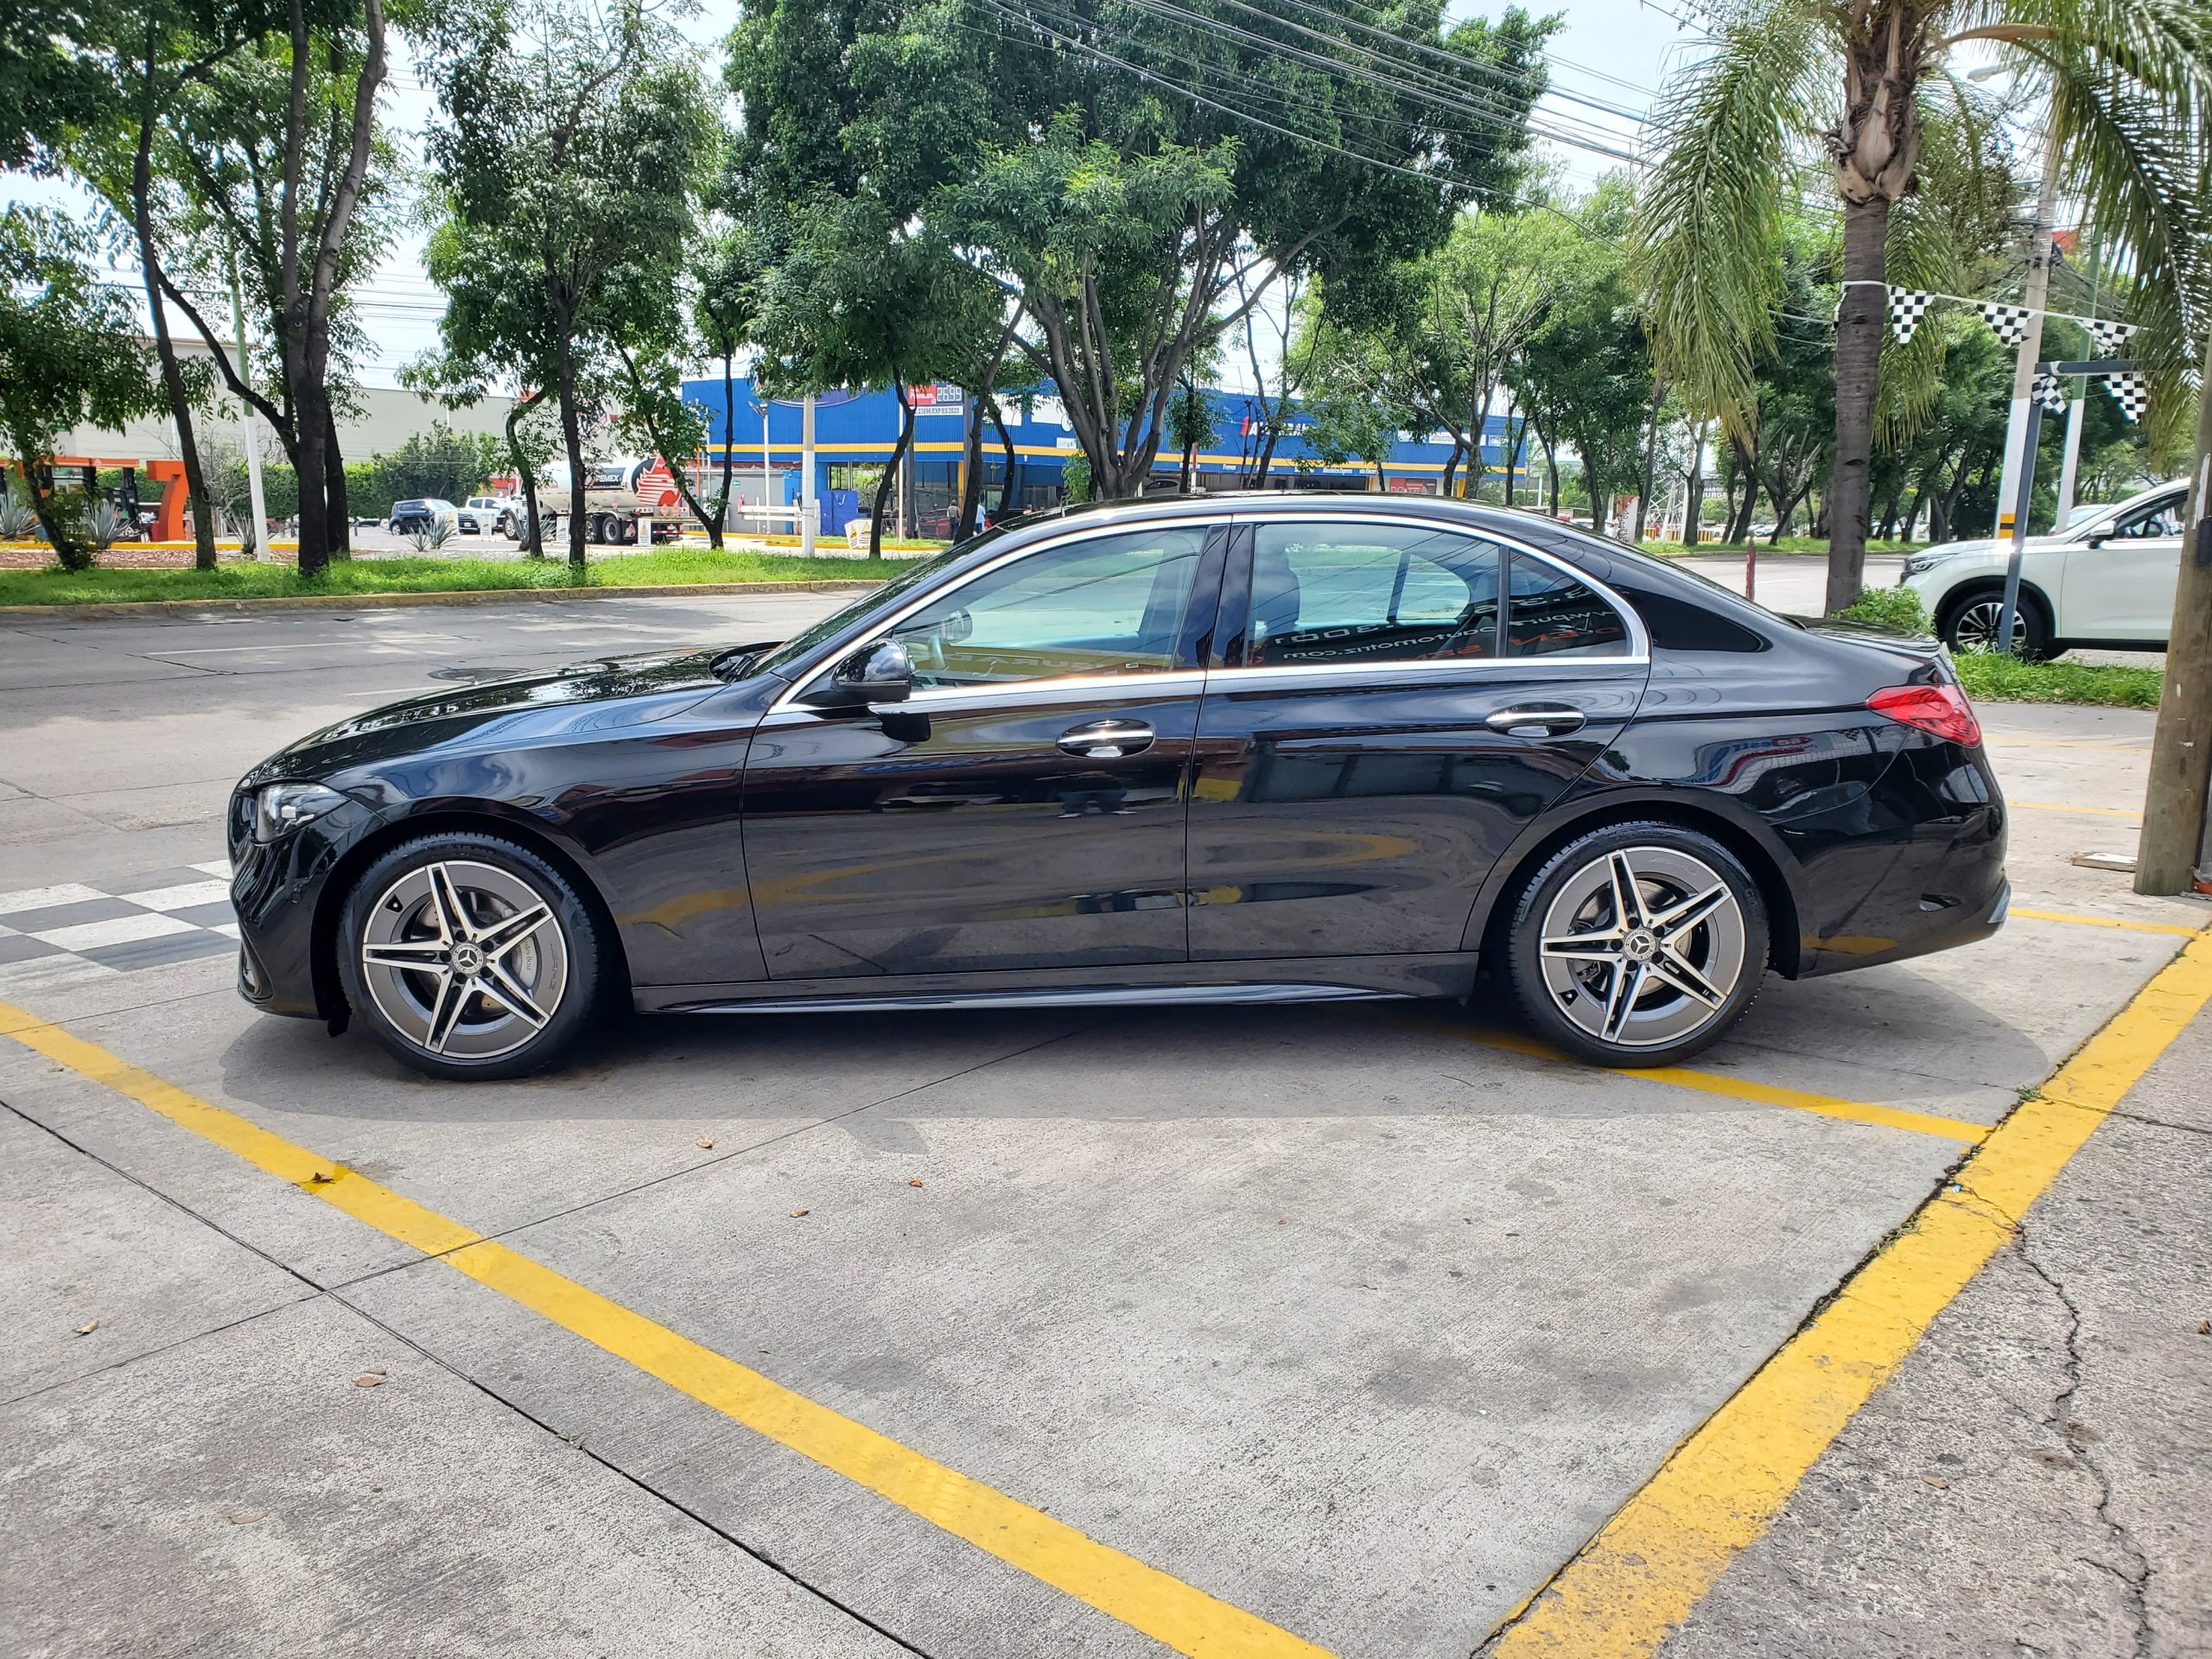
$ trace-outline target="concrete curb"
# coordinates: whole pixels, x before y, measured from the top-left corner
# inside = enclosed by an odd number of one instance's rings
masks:
[[[865,580],[842,581],[825,579],[719,583],[492,589],[448,592],[283,595],[254,597],[0,606],[0,621],[41,618],[70,621],[181,616],[210,612],[240,613],[276,609],[374,609],[479,604],[513,600],[549,601],[645,597],[723,596],[751,594],[862,592],[880,584]]]

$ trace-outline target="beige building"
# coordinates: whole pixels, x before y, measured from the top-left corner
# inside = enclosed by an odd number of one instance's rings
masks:
[[[436,400],[397,387],[367,387],[353,393],[353,409],[340,411],[337,421],[340,448],[346,461],[358,461],[398,448],[411,435],[442,420],[456,431],[499,434],[514,400],[505,396],[489,397],[468,407],[449,410]],[[86,425],[74,428],[55,441],[54,454],[111,462],[176,460],[181,455],[174,423],[165,414],[131,422],[118,431]],[[210,410],[195,411],[195,429],[203,449],[219,448],[237,454],[244,446],[238,401],[225,394]],[[175,341],[181,356],[204,359],[211,356],[206,346],[188,327]],[[264,422],[256,422],[264,457],[268,461],[282,461],[284,451]]]

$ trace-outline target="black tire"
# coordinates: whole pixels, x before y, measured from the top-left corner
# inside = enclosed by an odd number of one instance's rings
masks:
[[[1769,960],[1769,922],[1759,886],[1734,854],[1707,835],[1664,822],[1634,822],[1592,830],[1560,848],[1519,883],[1510,899],[1503,954],[1508,980],[1523,1018],[1539,1036],[1579,1058],[1612,1068],[1671,1065],[1710,1046],[1730,1029],[1755,1001]],[[1636,876],[1632,912],[1623,922],[1618,860]],[[1690,913],[1672,928],[1664,925],[1668,912],[1679,908]]]
[[[1938,622],[1939,638],[1955,653],[1993,649],[1999,625],[2003,593],[2002,584],[1983,584],[1947,599]],[[2017,652],[2024,660],[2040,662],[2054,655],[2053,625],[2048,608],[2038,594],[2024,587],[2019,595],[2014,628]]]
[[[536,852],[499,836],[477,831],[432,834],[404,842],[378,859],[357,880],[342,906],[336,943],[339,973],[353,1014],[384,1046],[402,1061],[429,1075],[457,1081],[525,1076],[554,1063],[594,1026],[620,978],[612,938],[568,878]],[[446,909],[459,908],[462,925],[448,931],[435,907],[440,896],[435,872],[442,872]],[[545,918],[516,934],[512,925],[529,920],[528,898],[544,907]],[[468,971],[467,979],[454,985],[454,968]]]

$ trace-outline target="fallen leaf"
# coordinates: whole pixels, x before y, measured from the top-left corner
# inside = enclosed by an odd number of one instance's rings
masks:
[[[806,1209],[798,1209],[789,1212],[790,1216],[794,1218],[806,1217],[811,1212]]]
[[[912,1179],[908,1184],[911,1187],[920,1188],[924,1186],[924,1182],[918,1179]]]
[[[2212,1320],[2201,1321],[2197,1328],[2197,1334],[2207,1336],[2212,1336]]]
[[[711,1149],[715,1145],[714,1139],[710,1136],[699,1136],[694,1143],[702,1149]]]
[[[229,1524],[244,1525],[254,1523],[264,1518],[264,1512],[255,1511],[234,1513],[228,1516]]]
[[[381,1386],[386,1379],[382,1372],[372,1372],[358,1376],[354,1380],[354,1386],[362,1389],[369,1389]]]
[[[310,1185],[329,1184],[335,1179],[334,1175],[327,1172],[317,1171],[311,1173]]]
[[[99,1327],[99,1321],[95,1319],[75,1328],[75,1334],[81,1336],[91,1334]]]
[[[1947,1491],[1950,1489],[1950,1484],[1948,1480],[1934,1476],[1924,1475],[1921,1477],[1923,1482],[1937,1490]]]

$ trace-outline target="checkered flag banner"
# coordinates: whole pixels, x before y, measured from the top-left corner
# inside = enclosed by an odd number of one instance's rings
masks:
[[[2036,314],[2031,308],[1985,301],[1976,302],[1976,308],[2006,346],[2016,348],[2024,340],[2027,321]]]
[[[2146,378],[2140,373],[2129,372],[2113,374],[2105,378],[2105,385],[2116,402],[2124,418],[2132,423],[2139,422],[2151,399]]]
[[[1907,345],[1936,296],[1933,293],[1893,287],[1889,289],[1891,321],[1897,343]]]
[[[2107,354],[2115,353],[2138,330],[2138,326],[2115,321],[2091,319],[2085,321],[2085,326],[2100,353]]]
[[[2047,412],[2053,415],[2063,414],[2069,406],[2065,391],[2056,375],[2042,374],[2036,377],[2030,396],[2040,401]]]

